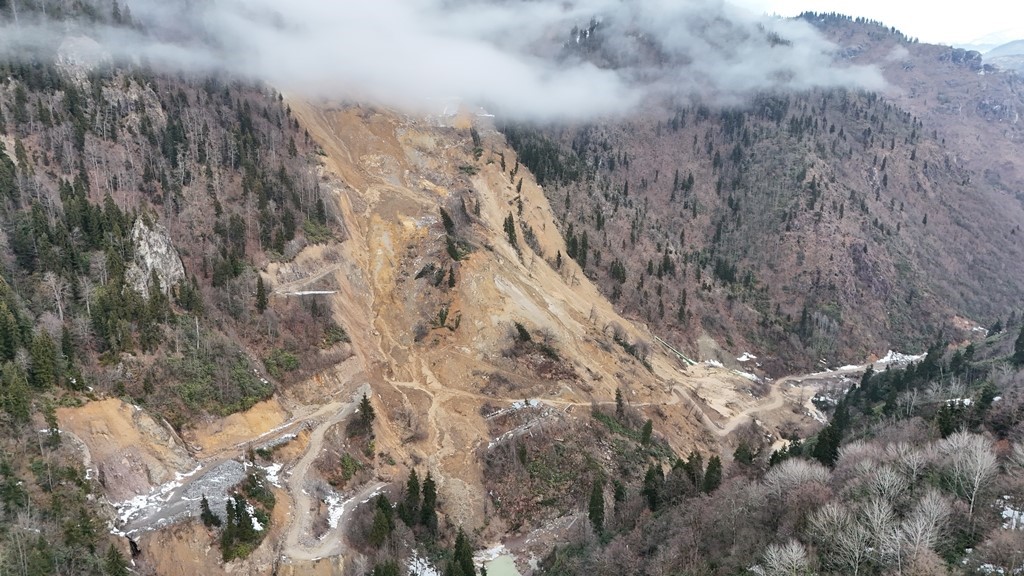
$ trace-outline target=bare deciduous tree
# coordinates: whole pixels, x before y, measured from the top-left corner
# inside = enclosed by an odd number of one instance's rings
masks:
[[[906,479],[892,467],[887,465],[876,467],[871,477],[870,486],[875,495],[891,503],[898,501],[908,487]]]
[[[929,489],[916,504],[913,510],[904,520],[901,526],[902,535],[906,544],[904,548],[911,558],[915,558],[925,551],[934,549],[938,542],[942,531],[950,513],[950,504],[936,489]]]
[[[68,289],[68,284],[61,276],[49,271],[44,274],[43,285],[47,292],[54,302],[55,309],[61,322],[64,322],[64,304]]]
[[[869,500],[862,508],[860,513],[862,523],[869,535],[873,555],[878,562],[883,565],[891,565],[899,556],[899,543],[897,517],[890,503],[882,499],[876,497]]]
[[[815,462],[796,458],[788,459],[771,469],[765,477],[764,483],[766,487],[777,496],[781,495],[805,483],[814,483],[827,484],[829,477],[829,471],[823,466]]]
[[[886,451],[897,467],[904,475],[909,483],[914,483],[920,478],[931,459],[928,449],[919,449],[906,442],[901,441],[888,445]]]
[[[772,544],[767,547],[763,555],[762,564],[751,568],[752,572],[761,576],[798,576],[811,574],[810,562],[804,545],[795,540],[790,540],[787,544],[783,545]]]
[[[102,252],[97,251],[90,255],[90,270],[98,279],[101,285],[106,285],[108,278],[108,273],[106,257]]]
[[[862,566],[869,558],[870,534],[843,505],[835,503],[829,503],[813,514],[809,521],[809,529],[812,535],[820,545],[825,563],[839,573],[858,575]]]
[[[998,471],[998,462],[988,439],[982,436],[965,432],[957,432],[941,442],[938,448],[944,459],[945,468],[953,488],[969,505],[969,518],[973,521],[973,513],[980,494],[990,483]]]

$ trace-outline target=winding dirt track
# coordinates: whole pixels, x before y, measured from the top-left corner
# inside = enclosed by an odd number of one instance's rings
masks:
[[[333,407],[335,413],[327,419],[315,425],[311,433],[309,443],[305,452],[298,461],[285,472],[288,478],[285,484],[293,503],[293,514],[284,538],[282,554],[290,559],[301,560],[315,560],[323,557],[337,555],[344,551],[344,524],[339,522],[337,527],[330,530],[319,539],[313,542],[309,537],[311,533],[312,511],[319,507],[319,502],[315,502],[306,489],[307,475],[310,467],[322,450],[325,435],[330,428],[341,423],[349,416],[355,412],[362,394],[369,393],[369,385],[365,384],[356,391],[351,401],[343,405],[336,403],[329,405]],[[384,484],[378,482],[369,484],[347,500],[343,508],[343,513],[350,511],[353,503],[358,503]]]

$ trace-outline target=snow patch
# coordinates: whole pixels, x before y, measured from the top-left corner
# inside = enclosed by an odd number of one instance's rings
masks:
[[[807,415],[814,419],[816,421],[824,425],[828,424],[827,418],[820,412],[815,410],[813,411],[807,411]]]
[[[705,360],[703,363],[706,365],[719,368],[723,368],[724,366],[720,361],[714,360]]]
[[[1002,528],[1008,530],[1024,530],[1024,511],[1014,506],[1012,497],[1008,495],[1004,495],[1003,497],[998,499],[997,503],[1001,506],[1001,510],[1000,514],[1003,521]]]
[[[255,509],[251,503],[246,503],[246,510],[249,515],[251,519],[252,525],[254,530],[258,532],[263,531],[264,527],[260,523],[257,518],[255,513]]]
[[[737,361],[742,362],[746,362],[751,360],[755,360],[758,358],[748,352],[744,352],[742,355],[737,358]]]
[[[737,370],[733,370],[732,373],[751,381],[756,382],[761,382],[761,380],[757,375],[750,373]]]
[[[326,497],[324,501],[328,508],[328,527],[333,530],[337,528],[344,513],[344,503],[339,495],[332,493]]]
[[[908,364],[912,362],[917,362],[925,358],[927,354],[909,355],[889,350],[884,357],[876,362],[875,364],[885,365],[894,364]]]
[[[406,564],[407,569],[410,576],[441,576],[441,573],[424,557],[419,556],[418,551],[413,551]]]
[[[175,479],[162,485],[156,487],[147,494],[138,495],[126,501],[114,505],[119,522],[123,525],[146,512],[159,508],[161,504],[166,503],[170,498],[173,491],[183,485],[182,480],[200,471],[202,467],[201,465],[187,473],[176,473]]]
[[[504,544],[499,543],[487,549],[478,552],[474,554],[474,560],[480,563],[484,563],[495,559],[496,558],[509,553]]]
[[[380,494],[382,489],[378,488],[378,489],[374,490],[367,498],[360,502],[364,504],[367,503],[374,498]]]
[[[275,463],[265,467],[261,467],[264,471],[266,480],[275,486],[281,487],[280,483],[279,474],[283,467],[283,464],[279,463]]]

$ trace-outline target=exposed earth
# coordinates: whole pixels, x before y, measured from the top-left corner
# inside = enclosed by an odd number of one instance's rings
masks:
[[[199,422],[181,435],[140,409],[112,398],[58,411],[61,430],[81,440],[86,467],[100,479],[112,510],[111,530],[129,536],[142,550],[135,562],[159,574],[196,574],[221,570],[219,549],[198,518],[201,497],[222,511],[227,489],[244,478],[249,450],[273,448],[273,463],[264,467],[277,499],[268,536],[258,550],[232,570],[248,573],[342,573],[346,560],[345,522],[351,510],[388,485],[401,483],[412,467],[432,472],[447,521],[479,531],[482,541],[501,542],[507,528],[489,516],[479,457],[494,439],[482,414],[485,406],[510,409],[524,404],[548,406],[571,418],[588,418],[592,404],[614,404],[615,390],[622,389],[626,402],[654,422],[654,430],[680,455],[695,449],[728,457],[751,423],[778,443],[785,436],[811,434],[825,419],[809,400],[819,391],[850,386],[865,366],[770,381],[759,374],[756,357],[744,350],[726,351],[715,345],[701,349],[709,356],[691,361],[645,328],[621,317],[572,260],[555,256],[567,252],[545,196],[524,167],[520,191],[508,170],[519,162],[500,134],[472,115],[416,119],[370,108],[330,106],[291,100],[291,109],[323,150],[320,185],[333,190],[344,235],[327,244],[308,246],[291,262],[267,262],[260,271],[274,298],[315,298],[328,306],[351,340],[351,358],[239,414]],[[377,417],[374,427],[375,466],[369,479],[338,492],[325,483],[314,463],[332,450],[327,439],[355,413],[364,392],[371,398]],[[516,322],[557,352],[558,361],[512,354]],[[548,537],[509,539],[508,548],[519,555],[551,542],[574,522],[570,516],[547,527]],[[450,258],[440,208],[453,215],[455,235],[464,242],[460,260]],[[513,248],[502,224],[514,213],[519,241]],[[448,282],[432,282],[422,271],[437,268]],[[479,129],[480,145],[475,155],[467,127]],[[632,356],[620,342],[632,343],[640,351]],[[524,241],[528,228],[536,240]]]

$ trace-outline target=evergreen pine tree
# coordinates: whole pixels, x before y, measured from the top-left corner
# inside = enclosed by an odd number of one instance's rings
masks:
[[[597,478],[593,483],[590,497],[588,511],[588,515],[596,533],[602,533],[604,526],[604,516],[605,512],[604,505],[603,480]]]
[[[645,421],[642,430],[641,437],[641,441],[643,445],[649,444],[652,436],[653,430],[653,421],[649,419]]]
[[[735,461],[745,465],[751,465],[756,455],[752,450],[749,444],[745,441],[740,443],[734,452],[733,456]]]
[[[436,485],[429,470],[422,484],[422,501],[420,515],[420,523],[432,532],[436,531],[437,526],[436,503]]]
[[[360,412],[360,421],[368,432],[375,418],[375,413],[373,407],[367,394],[364,393],[360,402],[359,408]]]
[[[256,301],[256,309],[261,314],[266,310],[268,303],[268,299],[264,282],[261,275],[257,274]]]
[[[460,528],[458,532],[454,549],[453,556],[454,563],[458,566],[460,573],[466,576],[476,576],[475,566],[473,562],[472,548],[462,528]]]
[[[47,425],[47,431],[48,435],[47,442],[51,448],[55,448],[60,445],[61,438],[60,433],[58,420],[54,406],[50,401],[46,401],[43,410],[44,419]]]
[[[709,494],[717,489],[721,483],[722,477],[722,464],[719,456],[715,455],[710,458],[704,475],[702,491]]]
[[[0,380],[4,384],[0,389],[0,407],[17,423],[24,423],[29,420],[31,403],[30,392],[28,381],[22,369],[16,364],[12,362],[6,362],[0,369]]]
[[[203,495],[201,501],[201,518],[205,526],[210,527],[219,527],[222,523],[221,519],[215,514],[214,514],[210,508],[209,503],[205,495]]]
[[[588,235],[586,231],[584,231],[579,241],[578,253],[576,259],[581,269],[585,269],[586,268],[588,252]]]
[[[0,361],[7,361],[14,360],[17,349],[21,346],[20,337],[20,331],[14,315],[9,308],[6,302],[0,301]]]
[[[386,514],[377,506],[368,537],[368,541],[374,548],[380,548],[390,535],[391,531]]]
[[[128,564],[124,556],[113,544],[110,544],[104,563],[104,574],[107,576],[127,576],[131,573],[128,568]]]
[[[696,490],[701,490],[704,478],[704,469],[703,458],[701,454],[692,450],[684,466],[688,477]]]
[[[45,330],[39,330],[33,339],[30,351],[30,380],[32,385],[39,390],[45,389],[56,383],[57,376],[56,355],[56,348],[54,342]]]
[[[664,480],[664,474],[660,467],[652,463],[645,474],[642,492],[650,510],[655,511],[658,507],[660,503],[660,495],[662,484]]]
[[[395,526],[394,515],[394,510],[390,502],[386,496],[382,494],[379,494],[375,502],[376,508],[383,514],[386,519],[389,533],[394,530]]]
[[[514,218],[511,212],[510,212],[504,222],[504,228],[509,244],[516,248],[517,248],[517,236],[516,234]]]
[[[70,330],[66,324],[62,326],[61,341],[61,352],[67,365],[70,366],[74,361],[74,344]]]
[[[404,501],[400,509],[400,516],[407,526],[413,527],[419,517],[420,501],[420,483],[415,469],[410,471],[407,483]]]
[[[440,214],[443,226],[445,229],[446,233],[450,235],[454,233],[454,222],[447,211],[442,207],[440,209]]]
[[[241,496],[236,494],[234,497],[234,502],[236,525],[236,533],[238,541],[245,543],[253,543],[258,541],[258,536],[254,526],[252,516],[248,510],[249,506],[247,501]]]
[[[237,537],[238,528],[238,524],[235,513],[235,507],[232,498],[229,497],[226,502],[225,509],[226,516],[224,528],[222,532],[220,541],[221,545],[223,559],[227,561],[231,559]]]
[[[832,420],[818,435],[816,443],[810,455],[826,466],[833,466],[838,458],[839,447],[841,443],[848,417],[847,409],[843,402],[837,408]]]
[[[624,401],[621,389],[616,389],[615,397],[616,413],[616,419],[621,421],[624,416]]]

